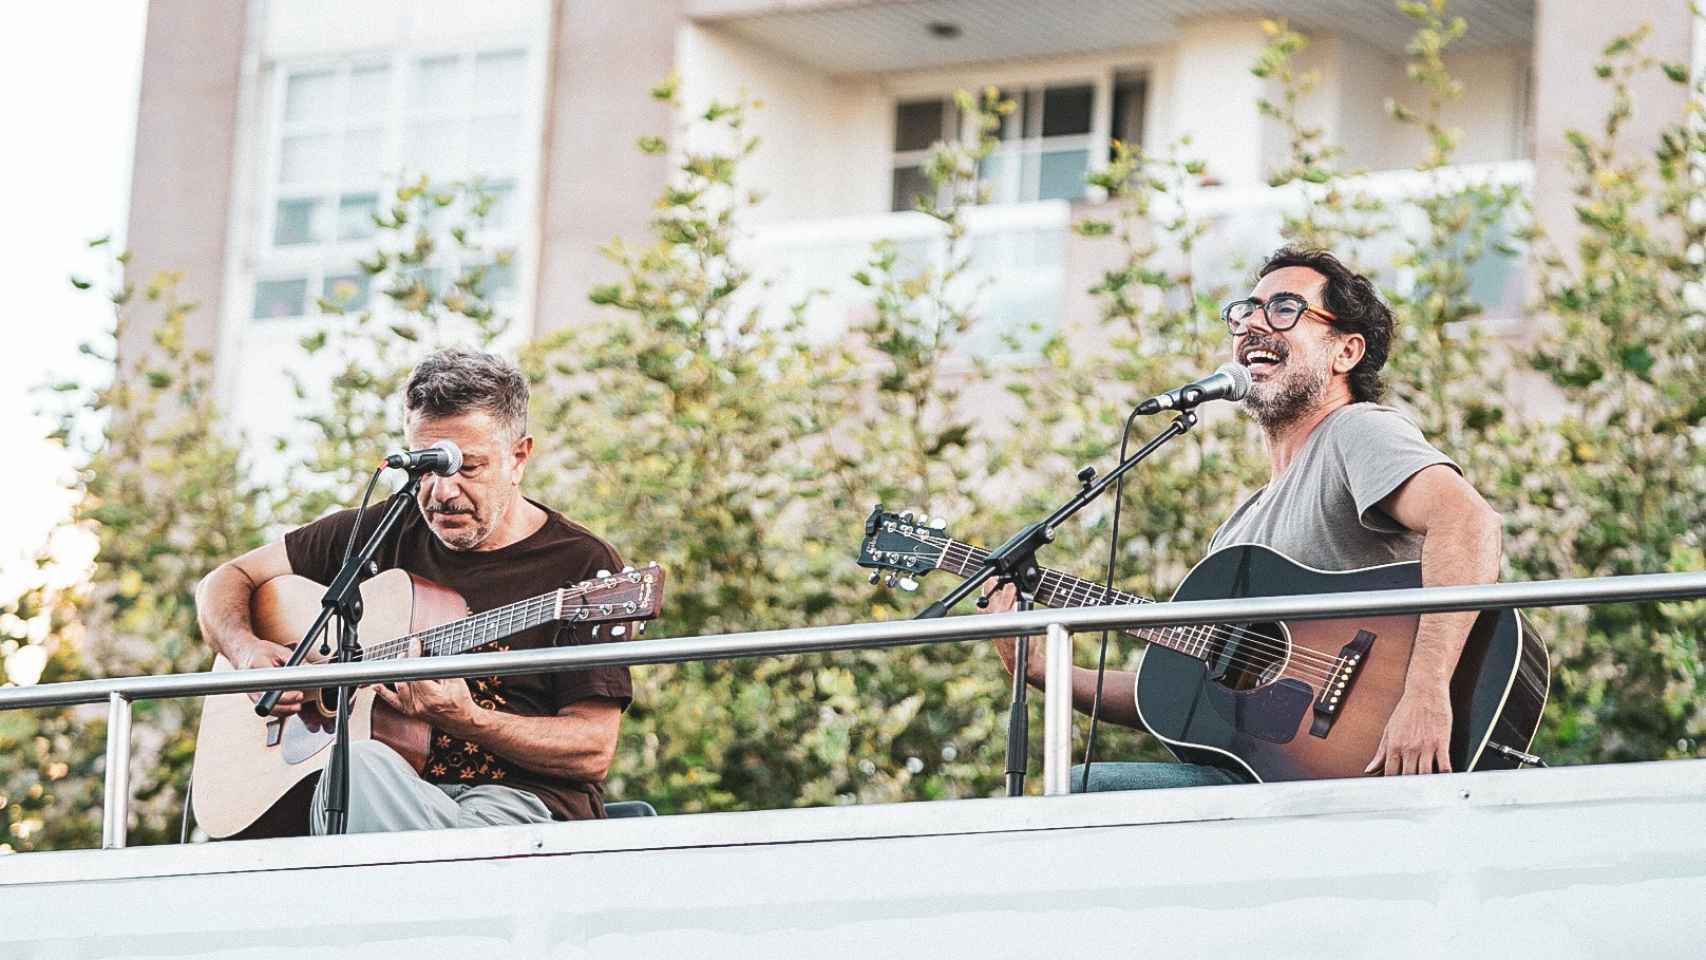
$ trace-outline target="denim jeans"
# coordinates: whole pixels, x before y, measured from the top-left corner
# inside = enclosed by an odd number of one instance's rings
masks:
[[[1183,787],[1248,783],[1247,778],[1213,766],[1179,762],[1097,762],[1092,765],[1088,792],[1160,789]],[[1070,790],[1075,793],[1082,792],[1083,765],[1074,765],[1070,772]]]

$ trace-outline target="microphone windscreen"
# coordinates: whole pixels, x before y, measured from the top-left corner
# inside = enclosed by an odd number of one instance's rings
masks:
[[[1233,362],[1229,362],[1222,365],[1217,372],[1224,374],[1231,378],[1233,386],[1225,398],[1234,401],[1238,401],[1244,399],[1250,391],[1253,381],[1248,368],[1243,365]]]
[[[460,469],[463,463],[463,454],[455,443],[449,440],[440,440],[433,444],[433,448],[445,450],[447,456],[448,464],[442,475],[449,476],[456,474]]]

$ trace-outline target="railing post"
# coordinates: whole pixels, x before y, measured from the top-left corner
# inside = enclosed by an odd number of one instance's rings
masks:
[[[127,837],[128,803],[130,794],[128,770],[131,742],[131,703],[123,694],[115,692],[108,695],[109,712],[107,729],[102,848],[121,848],[125,846]]]
[[[1044,796],[1067,795],[1070,791],[1069,774],[1072,745],[1072,684],[1071,635],[1063,625],[1056,623],[1047,627],[1045,663],[1044,720]]]

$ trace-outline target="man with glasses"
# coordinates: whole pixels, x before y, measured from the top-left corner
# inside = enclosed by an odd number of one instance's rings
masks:
[[[1232,357],[1250,369],[1253,384],[1242,406],[1261,428],[1270,464],[1269,482],[1237,506],[1212,537],[1210,551],[1245,542],[1268,546],[1305,565],[1332,572],[1420,559],[1424,586],[1487,583],[1498,577],[1503,520],[1464,478],[1452,460],[1429,444],[1405,415],[1379,403],[1385,390],[1380,376],[1390,345],[1394,319],[1371,283],[1325,251],[1285,247],[1274,253],[1260,269],[1250,295],[1225,305]],[[1448,685],[1477,614],[1473,611],[1422,615],[1403,695],[1365,772],[1388,775],[1448,772],[1452,715]],[[1220,768],[1188,763],[1104,763],[1092,768],[1090,790],[1119,790],[1240,782],[1245,778]],[[1134,672],[1109,671],[1104,682],[1102,715],[1113,722],[1139,728]],[[1088,713],[1097,684],[1094,669],[1073,668],[1073,704]],[[1044,660],[1038,638],[1033,638],[1027,681],[1041,688]],[[1011,610],[1015,593],[1011,584],[991,597],[990,611]],[[1012,671],[1013,641],[997,643],[1003,661]]]

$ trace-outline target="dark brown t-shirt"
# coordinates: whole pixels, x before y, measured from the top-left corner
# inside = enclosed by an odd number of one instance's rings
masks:
[[[375,556],[381,570],[398,568],[458,591],[474,614],[534,597],[593,577],[601,570],[616,572],[623,562],[609,543],[543,505],[548,519],[536,533],[514,544],[495,551],[453,551],[441,544],[417,509],[408,509]],[[424,778],[431,782],[475,785],[493,783],[521,788],[537,794],[558,819],[604,818],[602,783],[565,779],[526,769],[475,744],[434,730]],[[522,676],[467,678],[474,700],[487,708],[531,716],[553,716],[570,703],[593,697],[611,698],[626,710],[633,690],[627,667],[601,667]],[[284,540],[292,572],[326,584],[336,575],[356,513],[346,509],[287,533]],[[545,625],[479,646],[479,651],[532,649],[600,641],[581,628]],[[359,550],[381,519],[384,504],[375,504],[365,514],[355,547]]]

